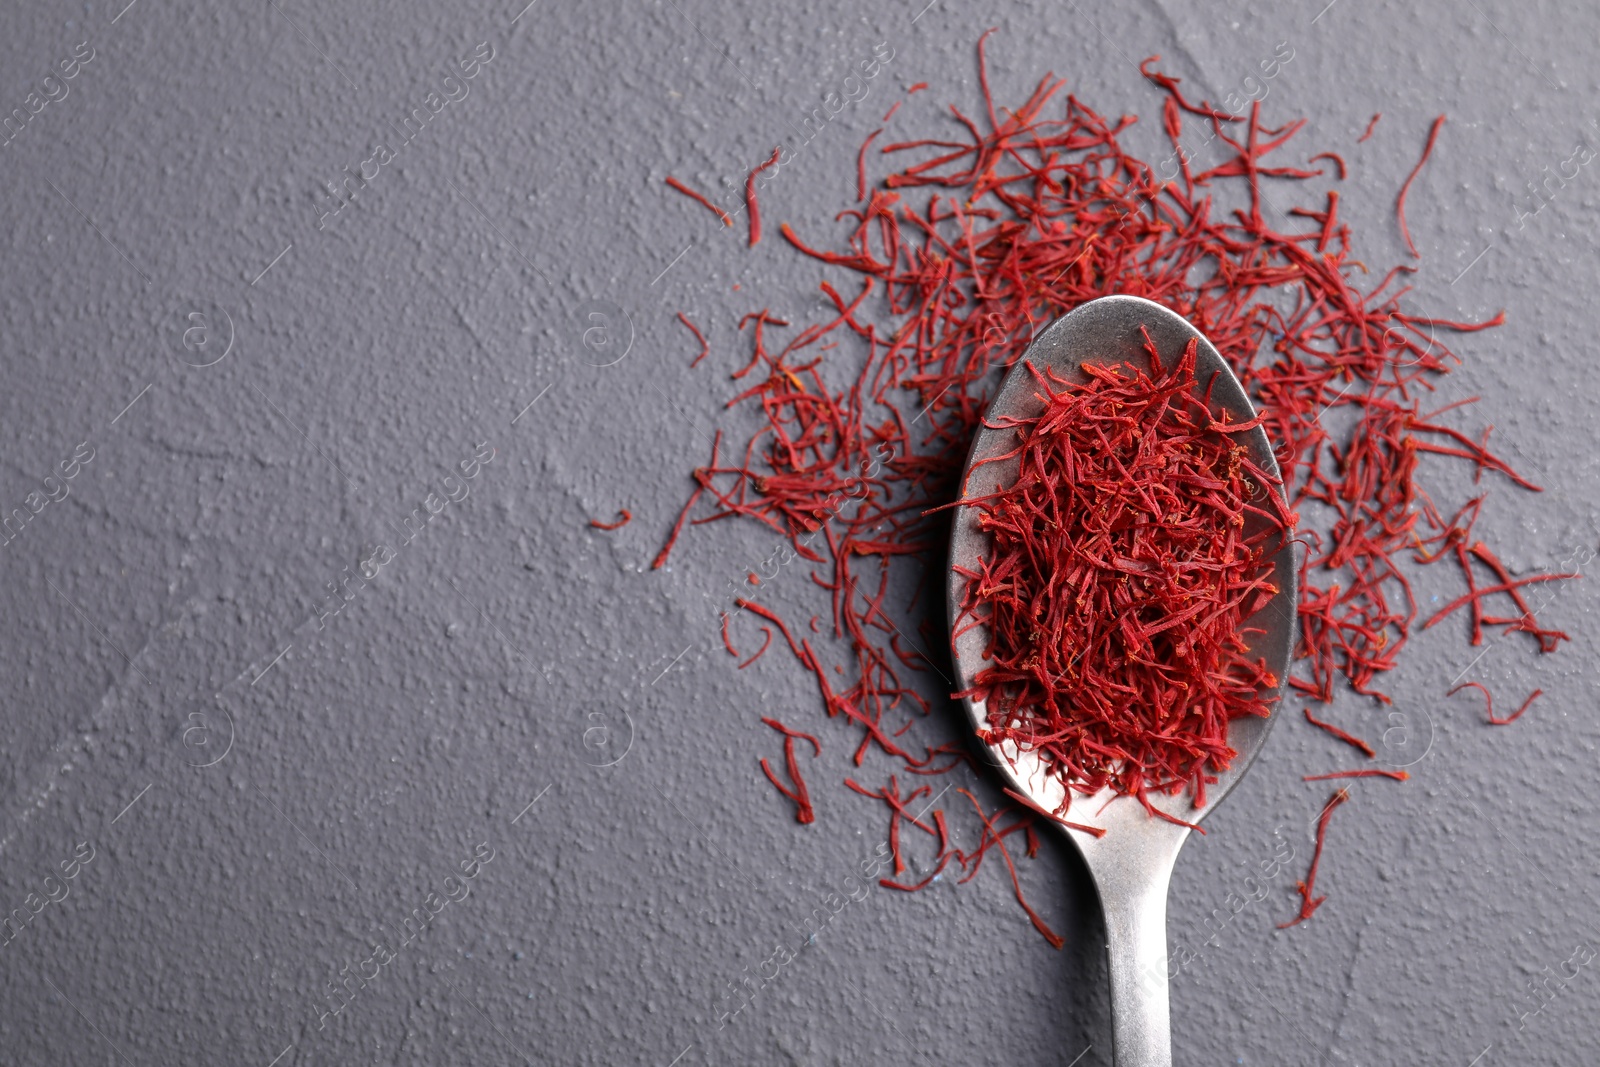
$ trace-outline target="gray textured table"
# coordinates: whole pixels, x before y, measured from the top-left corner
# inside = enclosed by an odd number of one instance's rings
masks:
[[[1448,4],[1122,5],[717,5],[701,0],[394,5],[283,0],[202,10],[160,1],[10,6],[0,16],[0,113],[20,109],[6,131],[0,508],[25,511],[1,549],[6,743],[0,756],[0,913],[23,915],[0,950],[0,1062],[23,1064],[1109,1064],[1096,907],[1079,865],[1057,842],[1023,869],[1030,895],[1069,942],[1058,954],[1029,929],[998,872],[910,896],[875,889],[816,919],[885,832],[880,813],[842,794],[843,745],[813,775],[820,821],[802,830],[755,764],[773,749],[760,709],[814,709],[809,678],[773,656],[740,673],[719,647],[710,598],[771,550],[770,536],[731,523],[694,531],[665,572],[648,569],[730,392],[722,371],[690,371],[680,309],[707,326],[725,369],[744,311],[814,315],[818,269],[776,239],[750,251],[660,184],[668,173],[708,188],[740,180],[882,41],[894,56],[867,94],[809,137],[764,199],[766,217],[820,230],[845,199],[860,139],[907,84],[932,82],[900,129],[936,131],[935,104],[976,99],[973,42],[992,23],[996,95],[1015,100],[1048,68],[1100,110],[1155,115],[1156,98],[1131,63],[1153,53],[1218,100],[1284,42],[1295,56],[1271,84],[1269,116],[1309,115],[1306,143],[1347,151],[1354,167],[1342,202],[1375,265],[1400,257],[1393,198],[1435,113],[1451,118],[1408,212],[1423,258],[1417,306],[1472,318],[1508,309],[1506,328],[1466,338],[1443,400],[1481,393],[1501,451],[1549,490],[1533,497],[1492,479],[1482,526],[1516,569],[1553,567],[1596,548],[1595,424],[1583,370],[1594,332],[1596,174],[1586,164],[1538,211],[1528,186],[1598,140],[1593,55],[1600,11],[1488,0]],[[1562,586],[1543,614],[1575,640],[1542,659],[1516,634],[1473,650],[1448,626],[1422,634],[1392,685],[1399,716],[1347,699],[1351,719],[1421,755],[1406,785],[1366,790],[1337,817],[1316,920],[1284,932],[1323,788],[1297,776],[1344,758],[1310,729],[1279,729],[1255,771],[1178,863],[1170,915],[1178,1064],[1594,1064],[1596,813],[1593,583]],[[1441,695],[1458,676],[1545,698],[1514,728],[1489,729],[1476,703]],[[610,367],[581,341],[594,309],[627,319],[632,348]],[[1264,899],[1233,913],[1244,867],[1294,848]],[[427,929],[386,959],[371,944],[423,907]],[[745,983],[781,945],[805,947],[752,998]],[[359,171],[372,178],[347,207],[323,190]],[[622,507],[637,517],[614,535],[586,527]],[[428,123],[396,127],[437,91]],[[1424,599],[1453,589],[1442,572],[1422,582]],[[1353,145],[1374,110],[1385,114],[1371,142]]]

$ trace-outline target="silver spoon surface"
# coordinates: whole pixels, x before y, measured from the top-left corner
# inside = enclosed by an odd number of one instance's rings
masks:
[[[1149,815],[1135,799],[1115,796],[1109,788],[1096,795],[1074,797],[1070,820],[1106,831],[1102,837],[1062,827],[1091,871],[1105,917],[1116,1067],[1171,1067],[1171,1050],[1166,939],[1166,900],[1171,871],[1190,829]],[[1197,376],[1202,386],[1214,377],[1211,400],[1238,422],[1255,418],[1254,407],[1229,366],[1205,337],[1182,317],[1154,302],[1131,296],[1108,296],[1083,304],[1039,333],[1007,376],[988,409],[986,424],[1004,416],[1030,417],[1044,408],[1024,362],[1073,382],[1087,381],[1081,363],[1145,365],[1143,326],[1165,362],[1177,359],[1191,339],[1197,339]],[[1274,712],[1266,718],[1241,718],[1230,723],[1229,744],[1239,754],[1196,809],[1191,792],[1152,799],[1157,808],[1186,821],[1199,824],[1236,785],[1256,757],[1276,716],[1293,645],[1297,586],[1293,545],[1285,542],[1272,557],[1277,596],[1249,622],[1264,631],[1250,641],[1251,650],[1281,682],[1268,696]],[[1008,742],[988,748],[1006,785],[1048,811],[1058,809],[1066,791],[1035,754]],[[975,463],[1015,449],[1016,431],[983,426],[975,437],[963,477],[963,499],[975,499],[1015,481],[1018,460],[992,462],[973,470]],[[975,507],[963,505],[954,513],[947,592],[948,611],[953,635],[966,581],[955,567],[972,568],[991,546]],[[985,665],[986,628],[970,627],[951,641],[957,686],[965,691]],[[1256,464],[1276,477],[1278,467],[1265,431],[1258,427],[1238,436]],[[963,703],[975,729],[988,728],[986,702],[966,699]]]

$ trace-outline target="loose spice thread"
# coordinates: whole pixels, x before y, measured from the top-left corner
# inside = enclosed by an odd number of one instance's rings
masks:
[[[1337,199],[1310,189],[1316,206],[1296,209],[1288,233],[1268,227],[1260,203],[1263,178],[1289,191],[1318,173],[1277,162],[1305,123],[1266,126],[1258,105],[1242,116],[1189,96],[1150,59],[1140,69],[1161,96],[1162,126],[1178,165],[1171,177],[1131,153],[1120,138],[1135,119],[1102,116],[1047,74],[1017,107],[996,108],[979,44],[981,115],[950,110],[950,134],[878,146],[857,161],[886,160],[892,170],[840,217],[841,237],[815,247],[784,224],[784,240],[826,266],[826,314],[793,330],[765,309],[740,323],[753,348],[728,406],[752,410],[759,426],[742,447],[695,470],[692,490],[653,566],[663,567],[685,526],[740,518],[782,535],[809,566],[830,638],[843,644],[849,670],[836,690],[822,652],[776,624],[830,718],[858,733],[857,766],[874,750],[906,773],[938,774],[964,762],[947,744],[918,746],[905,733],[931,706],[915,675],[947,668],[931,605],[889,597],[923,567],[941,567],[948,515],[931,511],[957,499],[959,471],[994,387],[1040,328],[1083,302],[1112,292],[1148,296],[1192,321],[1228,360],[1265,420],[1308,549],[1300,571],[1298,669],[1289,684],[1317,701],[1332,701],[1337,683],[1387,704],[1380,680],[1398,665],[1419,610],[1399,556],[1424,564],[1449,558],[1463,571],[1476,641],[1485,625],[1529,632],[1547,653],[1567,637],[1538,625],[1509,577],[1478,589],[1472,567],[1493,568],[1469,538],[1476,505],[1447,521],[1422,485],[1430,462],[1456,462],[1536,488],[1454,424],[1456,404],[1424,415],[1418,399],[1460,360],[1441,337],[1500,326],[1504,314],[1476,323],[1432,317],[1409,308],[1408,265],[1368,277]],[[1221,159],[1208,165],[1186,151],[1185,121],[1207,126]],[[1031,832],[1036,813],[1010,805],[992,817],[1017,819],[1000,833]],[[741,600],[735,610],[775,625],[776,614]],[[1510,598],[1516,612],[1493,616],[1489,597]],[[985,849],[966,857],[974,875]]]
[[[708,341],[699,328],[682,312],[677,312],[677,318],[690,331],[701,346],[700,352],[689,365],[692,370],[706,357],[710,350]]]
[[[1486,704],[1486,716],[1489,723],[1497,726],[1510,724],[1520,717],[1528,708],[1536,698],[1542,695],[1542,689],[1535,689],[1515,712],[1504,718],[1497,718],[1494,713],[1492,695],[1486,687],[1474,680],[1460,684],[1447,691],[1447,696],[1453,695],[1464,688],[1476,688],[1484,697]]]
[[[697,191],[685,185],[673,177],[668,176],[664,180],[668,186],[699,203],[718,216],[725,226],[732,226],[732,218],[728,213]]]
[[[1047,810],[1032,799],[1007,787],[1003,787],[1003,792],[1014,801],[1050,821],[1071,829],[1087,833],[1098,839],[1105,836],[1106,831],[1102,828],[1067,821],[1057,814]]]
[[[799,769],[794,743],[797,738],[812,744],[814,758],[821,755],[820,742],[812,735],[790,729],[776,720],[765,717],[760,721],[784,735],[784,750],[787,769],[793,788],[785,786],[774,773],[764,757],[759,761],[763,772],[777,789],[796,804],[796,821],[801,824],[811,824],[814,820],[814,812],[807,787]]]
[[[1381,113],[1375,113],[1371,118],[1363,134],[1358,138],[1356,143],[1362,143],[1371,137],[1374,130],[1378,122],[1381,117]]]
[[[1304,716],[1309,723],[1322,729],[1342,741],[1361,751],[1369,758],[1376,758],[1376,752],[1367,742],[1346,732],[1333,724],[1315,718],[1309,708],[1303,708]]]
[[[617,521],[608,523],[594,519],[590,519],[590,526],[596,529],[607,531],[614,531],[628,524],[632,519],[632,513],[626,509],[619,509]]]
[[[1402,185],[1396,200],[1396,213],[1403,237],[1413,258],[1421,258],[1412,239],[1405,217],[1405,201],[1411,185],[1424,166],[1433,151],[1439,132],[1445,121],[1445,115],[1440,115],[1433,122],[1421,157]]]
[[[763,627],[763,642],[760,648],[746,660],[738,664],[738,669],[743,670],[752,664],[762,656],[767,650],[771,643],[772,636],[772,632],[770,628]]]
[[[857,160],[857,202],[866,201],[868,194],[868,182],[866,166],[867,152],[872,143],[883,131],[881,127],[871,132],[863,142],[859,150]]]
[[[1340,181],[1345,180],[1347,176],[1347,167],[1343,158],[1336,153],[1328,151],[1315,154],[1307,158],[1309,162],[1315,162],[1320,159],[1329,159],[1337,166]],[[1332,213],[1330,208],[1330,217]]]
[[[1306,879],[1297,883],[1297,890],[1302,900],[1299,912],[1294,919],[1279,925],[1279,930],[1291,927],[1310,918],[1327,897],[1314,897],[1316,879],[1325,843],[1329,821],[1335,809],[1350,799],[1350,795],[1346,789],[1340,788],[1325,805],[1318,819],[1313,855]]]
[[[682,531],[691,511],[705,489],[704,473],[696,470],[696,478],[699,483],[682,508],[667,540],[652,562],[652,569],[659,569],[665,566],[671,551]],[[721,439],[721,429],[714,434],[711,463],[712,469],[716,467],[718,450]]]
[[[1541,652],[1551,652],[1570,637],[1562,631],[1540,627],[1530,607],[1519,591],[1520,587],[1496,555],[1481,541],[1472,541],[1472,530],[1484,498],[1480,496],[1467,501],[1447,523],[1440,518],[1429,500],[1423,502],[1431,524],[1441,532],[1417,542],[1416,562],[1427,563],[1437,561],[1448,551],[1456,561],[1468,590],[1467,595],[1438,612],[1423,624],[1424,629],[1433,626],[1466,603],[1471,607],[1470,639],[1473,646],[1482,645],[1484,625],[1502,625],[1507,632],[1520,631],[1529,633],[1536,639]],[[1481,600],[1492,593],[1507,595],[1519,612],[1514,616],[1501,617],[1484,615]],[[1498,587],[1482,588],[1477,585],[1473,570],[1474,560],[1488,567],[1501,583]],[[1533,576],[1535,581],[1581,577],[1576,573],[1568,575]],[[1437,545],[1431,553],[1425,549]]]
[[[1409,779],[1409,773],[1403,770],[1369,769],[1356,769],[1309,776],[1303,776],[1302,781],[1315,781],[1332,780],[1348,778],[1383,777],[1399,781],[1405,781]]]
[[[748,174],[745,189],[745,194],[749,218],[749,232],[748,245],[752,247],[758,243],[761,237],[761,228],[759,206],[756,193],[756,178],[762,172],[778,164],[782,146],[775,148],[770,158],[756,167]]]
[[[964,788],[957,788],[959,792],[968,799],[983,827],[983,831],[978,849],[972,856],[976,861],[964,881],[976,875],[979,863],[989,847],[998,847],[1008,871],[1016,899],[1036,929],[1053,948],[1060,949],[1065,941],[1052,930],[1026,901],[1014,863],[1004,842],[1004,837],[1020,827],[1031,834],[1031,824],[1017,823],[1003,830],[997,829],[995,824],[997,820],[986,814],[974,795]],[[1029,856],[1033,855],[1037,848],[1030,835]]]

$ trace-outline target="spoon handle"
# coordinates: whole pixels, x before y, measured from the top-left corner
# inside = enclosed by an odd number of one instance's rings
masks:
[[[1093,869],[1104,913],[1110,979],[1114,1061],[1116,1067],[1172,1067],[1166,936],[1167,893],[1181,835],[1174,842],[1160,841],[1155,848],[1122,853],[1121,862],[1095,864]]]
[[[1121,900],[1105,910],[1109,962],[1115,1067],[1172,1067],[1165,922],[1167,879],[1163,878],[1158,892],[1152,892],[1137,900]]]

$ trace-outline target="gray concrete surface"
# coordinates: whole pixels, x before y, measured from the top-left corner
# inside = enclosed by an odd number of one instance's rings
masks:
[[[809,140],[764,200],[766,217],[821,232],[849,194],[858,142],[908,84],[931,82],[897,120],[904,134],[937,132],[944,102],[975,100],[974,40],[990,24],[996,95],[1014,101],[1048,68],[1099,109],[1153,115],[1156,100],[1131,63],[1149,54],[1220,99],[1285,41],[1295,58],[1271,84],[1268,114],[1310,116],[1305,143],[1348,153],[1344,203],[1373,266],[1402,256],[1392,202],[1435,113],[1451,120],[1411,199],[1419,307],[1473,317],[1507,308],[1506,328],[1468,338],[1442,401],[1478,393],[1504,452],[1549,490],[1533,497],[1490,477],[1482,530],[1517,568],[1552,568],[1597,548],[1592,365],[1597,175],[1584,164],[1537,213],[1528,185],[1598,141],[1594,8],[1533,3],[1021,4],[666,1],[193,4],[9,4],[0,15],[0,110],[29,113],[4,149],[0,507],[48,501],[0,551],[5,743],[0,749],[0,908],[32,916],[0,950],[0,1064],[1109,1064],[1095,904],[1075,860],[1054,842],[1022,869],[1029,893],[1069,942],[1055,953],[1028,927],[998,872],[912,896],[873,889],[805,940],[814,913],[881,841],[883,819],[842,792],[845,746],[834,743],[813,777],[820,821],[800,829],[756,767],[773,749],[761,709],[814,709],[812,683],[775,656],[739,673],[720,648],[708,599],[772,549],[770,535],[732,524],[695,530],[663,573],[647,569],[729,396],[737,315],[763,306],[800,318],[817,312],[817,267],[772,238],[752,250],[660,184],[667,173],[708,188],[739,180],[881,41],[895,56],[866,97]],[[1409,784],[1375,783],[1337,816],[1316,921],[1284,932],[1323,789],[1298,775],[1345,762],[1335,742],[1288,723],[1174,877],[1170,944],[1189,955],[1172,997],[1178,1064],[1594,1064],[1596,952],[1595,591],[1588,580],[1554,588],[1544,615],[1575,640],[1548,658],[1515,635],[1472,650],[1458,627],[1420,634],[1387,710],[1342,699],[1349,718],[1414,760]],[[1441,695],[1458,676],[1543,699],[1513,728],[1487,728],[1475,702]],[[625,319],[632,346],[611,366],[581,341],[594,308]],[[1244,870],[1292,846],[1265,899],[1233,914]],[[720,1017],[780,944],[800,951],[736,1016]],[[436,913],[425,933],[384,959],[372,946],[421,904]],[[706,325],[717,352],[694,373],[679,309]],[[322,189],[369,161],[370,185],[340,211]],[[407,141],[395,124],[437,90],[438,113]],[[344,973],[370,978],[335,1016],[326,991]],[[417,533],[396,530],[431,497],[442,509]],[[615,535],[586,528],[622,507],[637,517]],[[772,591],[794,611],[810,603],[800,579]],[[392,553],[370,582],[350,578],[382,545]],[[1422,579],[1424,600],[1454,588],[1443,572]],[[920,737],[953,736],[953,719],[935,715]]]

